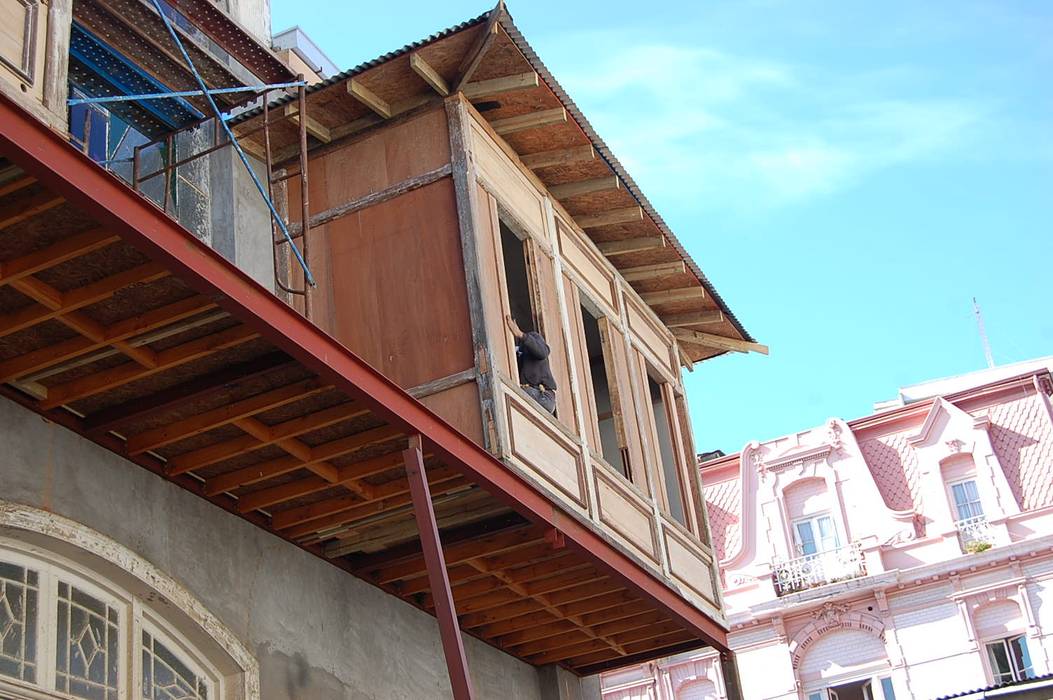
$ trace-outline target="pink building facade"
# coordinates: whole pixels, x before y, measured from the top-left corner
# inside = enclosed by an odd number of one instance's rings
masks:
[[[701,474],[715,549],[720,558],[725,598],[744,700],[923,700],[1053,672],[1053,384],[1048,367],[1035,366],[1008,378],[1004,370],[980,373],[937,385],[940,395],[898,401],[870,416],[850,422],[832,418],[825,425],[746,447],[741,453],[702,463]],[[604,700],[722,700],[727,697],[716,656],[689,654],[605,675]]]

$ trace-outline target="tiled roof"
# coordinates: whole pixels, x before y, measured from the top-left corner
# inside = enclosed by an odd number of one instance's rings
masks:
[[[991,421],[989,432],[993,446],[999,458],[1014,496],[1022,509],[1032,510],[1053,504],[1053,479],[1050,474],[1053,469],[1053,427],[1043,402],[1037,394],[992,406],[986,411]]]
[[[864,440],[859,443],[862,454],[874,477],[878,489],[887,507],[897,511],[906,511],[920,509],[918,490],[918,469],[916,452],[906,441],[907,433],[901,432],[890,435]]]
[[[736,474],[735,478],[703,486],[713,545],[719,562],[738,551],[741,545],[741,482]]]

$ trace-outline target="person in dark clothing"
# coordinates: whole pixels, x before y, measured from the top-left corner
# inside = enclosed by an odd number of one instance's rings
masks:
[[[522,388],[539,405],[549,413],[555,414],[556,406],[555,392],[556,383],[551,372],[548,359],[550,349],[543,336],[535,331],[524,332],[511,316],[506,316],[506,322],[516,340],[517,365]]]

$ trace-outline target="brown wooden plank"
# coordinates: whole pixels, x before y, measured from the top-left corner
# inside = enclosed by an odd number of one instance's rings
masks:
[[[32,218],[64,203],[64,199],[55,195],[49,191],[43,191],[32,196],[25,201],[14,201],[0,206],[0,231]]]
[[[118,236],[99,227],[71,236],[49,246],[17,258],[0,262],[0,286],[28,276],[107,246],[119,240]]]

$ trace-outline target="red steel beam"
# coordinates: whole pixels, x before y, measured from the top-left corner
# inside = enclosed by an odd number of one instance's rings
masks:
[[[440,631],[440,635],[455,700],[472,700],[474,696],[462,639],[459,627],[447,569],[443,554],[428,481],[423,462],[420,435],[410,439],[410,446],[402,452],[422,549]]]
[[[378,415],[409,434],[421,434],[426,448],[525,517],[563,532],[568,545],[673,618],[704,643],[728,652],[726,632],[722,626],[554,501],[436,415],[356,355],[308,321],[117,178],[100,167],[6,97],[0,93],[0,147],[2,154],[151,258],[162,263],[195,290],[215,300],[219,306],[324,379],[359,400]]]

